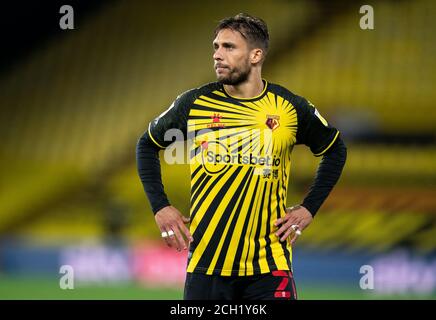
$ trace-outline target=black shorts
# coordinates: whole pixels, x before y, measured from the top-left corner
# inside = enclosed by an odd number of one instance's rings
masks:
[[[209,275],[198,273],[187,273],[184,291],[184,300],[296,300],[297,296],[294,279],[291,271],[274,271],[269,273],[251,276],[231,276]]]

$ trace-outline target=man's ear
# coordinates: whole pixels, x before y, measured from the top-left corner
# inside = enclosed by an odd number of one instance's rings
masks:
[[[252,64],[256,64],[262,61],[263,55],[263,50],[259,48],[254,48],[256,49],[251,50],[250,57],[250,61]]]

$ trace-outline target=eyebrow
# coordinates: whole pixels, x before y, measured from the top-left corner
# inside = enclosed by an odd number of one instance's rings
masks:
[[[231,42],[222,42],[222,44],[221,42],[222,46],[227,47],[232,46],[236,46],[235,43]],[[214,47],[219,45],[220,44],[216,41],[214,41],[213,44]]]

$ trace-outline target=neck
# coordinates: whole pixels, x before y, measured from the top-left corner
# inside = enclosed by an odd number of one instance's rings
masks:
[[[228,94],[234,97],[239,98],[245,98],[243,99],[255,97],[261,94],[264,88],[264,84],[261,77],[260,73],[252,72],[249,76],[247,80],[237,85],[224,85],[224,88]]]

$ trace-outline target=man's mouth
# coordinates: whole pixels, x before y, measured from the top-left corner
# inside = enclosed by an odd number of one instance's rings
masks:
[[[219,72],[225,70],[223,69],[228,69],[228,67],[224,65],[220,64],[216,64],[215,67],[216,71],[217,71]]]

